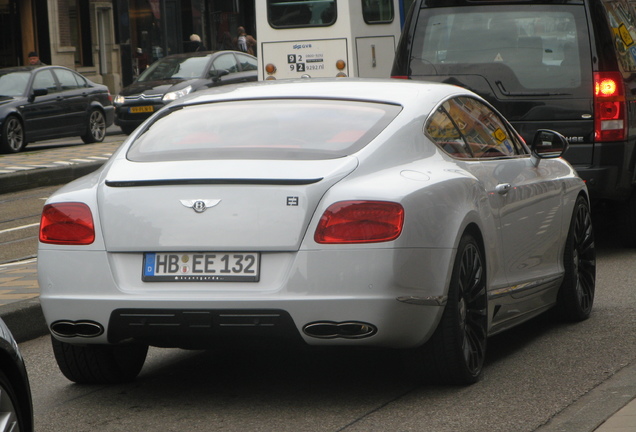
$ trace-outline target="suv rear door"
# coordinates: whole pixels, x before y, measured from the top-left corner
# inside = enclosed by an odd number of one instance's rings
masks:
[[[593,101],[593,70],[588,23],[584,4],[547,4],[481,5],[472,1],[470,5],[451,7],[424,7],[413,11],[410,26],[413,36],[400,44],[410,44],[408,60],[403,57],[406,51],[402,45],[399,49],[393,75],[403,75],[399,65],[408,62],[408,76],[413,79],[429,80],[459,85],[482,95],[506,117],[528,142],[539,127],[556,130],[565,135],[572,144],[566,158],[573,164],[592,165],[594,132]]]

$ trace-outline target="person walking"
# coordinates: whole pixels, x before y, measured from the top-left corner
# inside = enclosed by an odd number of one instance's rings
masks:
[[[256,55],[256,50],[257,42],[255,38],[247,34],[243,26],[239,26],[237,30],[238,34],[235,45],[239,51],[245,52],[252,55]]]
[[[43,65],[46,64],[42,62],[39,57],[38,53],[34,51],[28,53],[28,61],[29,65]]]

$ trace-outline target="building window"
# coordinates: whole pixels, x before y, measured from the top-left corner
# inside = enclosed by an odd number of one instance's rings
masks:
[[[76,47],[75,54],[75,62],[76,66],[93,66],[92,49],[92,42],[90,20],[90,7],[89,2],[77,0],[69,0],[68,5],[69,29],[71,45]]]

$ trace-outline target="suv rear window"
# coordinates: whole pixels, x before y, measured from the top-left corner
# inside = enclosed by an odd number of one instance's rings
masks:
[[[552,5],[476,6],[445,8],[427,8],[421,10],[414,40],[411,65],[413,75],[443,75],[476,74],[484,76],[505,95],[517,96],[546,94],[552,96],[556,94],[571,95],[579,90],[588,92],[591,87],[591,63],[584,8],[578,5]]]
[[[379,134],[400,112],[401,106],[379,103],[333,100],[295,99],[229,101],[189,106],[175,110],[155,121],[131,146],[127,155],[129,160],[142,162],[148,161],[195,160],[206,159],[249,159],[310,160],[339,158],[349,155],[361,149]]]

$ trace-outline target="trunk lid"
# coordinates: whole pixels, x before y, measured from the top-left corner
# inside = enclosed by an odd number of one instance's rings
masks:
[[[289,251],[298,249],[310,221],[321,198],[328,189],[354,170],[358,163],[354,156],[336,159],[309,161],[228,161],[133,162],[119,159],[111,167],[98,192],[99,214],[107,250],[113,252],[199,251]]]

